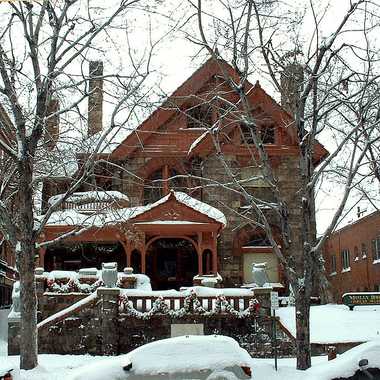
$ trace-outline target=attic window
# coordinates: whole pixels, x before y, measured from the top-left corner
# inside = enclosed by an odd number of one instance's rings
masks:
[[[212,123],[212,109],[206,104],[200,104],[202,105],[197,105],[190,108],[186,111],[187,117],[187,127],[190,128],[202,128],[211,127]]]
[[[261,139],[264,144],[274,144],[275,142],[275,130],[273,125],[269,126],[266,126],[261,128],[260,131]]]
[[[275,142],[275,130],[273,125],[269,125],[271,126],[264,126],[258,127],[258,132],[262,141],[263,144],[274,144]],[[241,134],[242,135],[241,139],[241,143],[244,144],[248,144],[253,145],[254,143],[254,138],[253,138],[255,131],[255,127],[249,127],[248,125],[244,124],[240,124]]]

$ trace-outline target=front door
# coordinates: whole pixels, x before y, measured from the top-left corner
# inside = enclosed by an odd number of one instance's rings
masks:
[[[196,250],[191,242],[182,238],[162,238],[153,242],[149,247],[147,253],[147,264],[146,273],[151,279],[152,289],[178,289],[182,286],[192,286],[193,282],[193,277],[198,273],[198,263]]]

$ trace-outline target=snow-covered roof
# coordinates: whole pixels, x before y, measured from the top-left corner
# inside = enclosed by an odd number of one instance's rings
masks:
[[[66,200],[66,202],[75,203],[81,204],[89,202],[106,201],[104,202],[115,201],[122,201],[129,202],[128,196],[118,191],[88,191],[86,192],[76,192],[69,196]],[[50,197],[48,202],[50,206],[63,198],[65,194],[57,194],[57,195]]]
[[[178,202],[182,203],[191,208],[203,214],[204,214],[222,224],[225,226],[227,225],[227,221],[225,215],[221,211],[216,208],[189,196],[188,194],[181,192],[174,192],[173,190],[172,194],[173,193]],[[169,198],[170,194],[163,198]]]
[[[185,193],[172,191],[172,192],[154,203],[143,206],[125,208],[107,211],[103,213],[93,214],[84,214],[72,209],[68,210],[53,212],[46,225],[66,226],[64,225],[75,226],[89,226],[100,227],[114,225],[118,223],[127,221],[140,215],[168,201],[170,196],[174,196],[177,201],[193,209],[226,226],[227,222],[226,218],[221,211],[207,204],[197,200],[186,194]]]

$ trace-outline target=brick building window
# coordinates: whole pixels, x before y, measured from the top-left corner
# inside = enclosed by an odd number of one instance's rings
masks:
[[[367,257],[367,247],[365,243],[362,243],[361,246],[361,253],[362,259],[368,258]]]
[[[333,255],[331,257],[331,273],[334,274],[336,273],[336,257],[337,256]]]
[[[359,250],[357,246],[355,246],[354,249],[354,260],[357,261],[359,260]]]
[[[343,271],[351,269],[350,268],[350,253],[348,249],[344,249],[341,253],[342,263],[342,269]]]
[[[380,260],[380,237],[379,235],[376,239],[372,240],[372,252],[373,260],[376,261]]]

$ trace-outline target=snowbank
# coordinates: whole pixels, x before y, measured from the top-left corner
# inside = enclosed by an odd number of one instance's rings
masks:
[[[345,305],[327,304],[329,305],[312,306],[310,312],[311,338],[311,343],[320,344],[346,343],[355,342],[365,342],[380,338],[380,306],[360,306],[351,311]],[[295,311],[294,307],[288,307],[277,310],[276,312],[285,328],[294,336],[296,332],[295,323]]]

